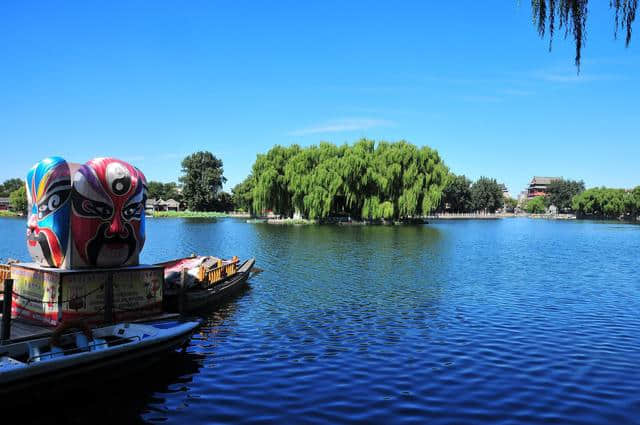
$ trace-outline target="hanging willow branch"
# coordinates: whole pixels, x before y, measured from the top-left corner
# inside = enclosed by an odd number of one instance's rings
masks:
[[[586,22],[588,11],[588,0],[531,0],[533,23],[537,27],[540,37],[544,38],[548,29],[549,39],[549,48],[551,50],[554,33],[556,29],[556,19],[558,22],[558,28],[565,30],[565,39],[571,33],[576,45],[575,63],[579,71],[581,58],[581,51],[586,39]],[[626,47],[630,43],[632,32],[632,25],[635,19],[638,0],[610,0],[610,7],[615,9],[615,20],[614,35],[617,39],[618,28],[626,31]]]

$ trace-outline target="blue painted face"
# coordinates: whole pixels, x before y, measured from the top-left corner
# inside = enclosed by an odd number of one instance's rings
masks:
[[[69,165],[65,160],[59,157],[49,157],[35,164],[27,174],[27,197],[29,205],[29,211],[27,235],[27,244],[30,255],[35,262],[44,266],[55,267],[61,267],[67,254],[69,241],[71,202],[70,204],[71,182]]]

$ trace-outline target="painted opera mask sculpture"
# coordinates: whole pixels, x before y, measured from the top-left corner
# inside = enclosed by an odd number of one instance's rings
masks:
[[[26,191],[28,203],[27,248],[33,260],[42,266],[55,267],[61,267],[64,263],[69,242],[70,222],[70,204],[71,182],[69,165],[65,160],[59,157],[50,157],[44,159],[33,166],[27,174]]]
[[[113,158],[96,158],[81,166],[74,175],[71,196],[72,206],[71,223],[74,254],[71,267],[107,267],[137,265],[140,252],[145,242],[145,222],[146,180],[141,171],[127,163]]]
[[[145,221],[144,210],[146,199],[146,180],[142,172],[128,163],[112,158],[96,158],[83,165],[68,163],[60,157],[49,157],[35,164],[27,175],[27,194],[29,209],[27,236],[27,246],[32,259],[41,266],[70,269],[92,267],[113,267],[138,265],[139,254],[145,242]]]

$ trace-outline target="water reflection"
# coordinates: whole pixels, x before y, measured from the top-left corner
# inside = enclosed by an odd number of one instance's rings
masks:
[[[105,405],[91,404],[93,412],[112,408],[111,417],[168,423],[400,423],[526,423],[548,421],[560,423],[632,423],[637,420],[640,349],[637,251],[640,247],[636,226],[609,223],[512,220],[445,222],[403,227],[272,226],[225,219],[210,223],[181,220],[149,220],[148,238],[142,261],[153,262],[197,252],[224,256],[257,257],[257,265],[265,271],[251,281],[250,289],[211,315],[190,346],[187,363],[176,371],[155,367],[154,383],[118,393],[125,379],[100,394]],[[26,252],[21,233],[18,246],[8,246],[0,237],[0,248]],[[78,416],[87,422],[92,416],[86,411]],[[70,413],[61,418],[73,420]]]

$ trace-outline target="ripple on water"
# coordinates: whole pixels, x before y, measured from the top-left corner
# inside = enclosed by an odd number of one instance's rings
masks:
[[[135,416],[148,423],[451,423],[554,423],[565,424],[604,423],[636,423],[640,413],[638,394],[640,351],[640,279],[637,272],[638,226],[583,222],[567,223],[522,220],[476,221],[409,227],[345,227],[323,226],[294,227],[245,224],[235,220],[214,221],[150,220],[143,260],[151,262],[196,252],[257,257],[262,273],[251,282],[251,289],[206,318],[206,323],[193,339],[186,356],[178,356],[144,376],[136,375],[130,388],[117,391],[108,386],[109,417],[118,420]],[[90,420],[98,404],[89,402],[75,411],[74,418]]]

